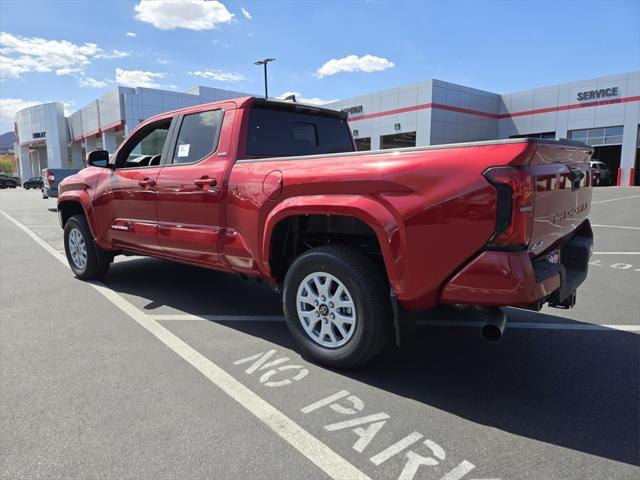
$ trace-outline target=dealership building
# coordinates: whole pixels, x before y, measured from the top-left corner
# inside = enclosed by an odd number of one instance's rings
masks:
[[[327,107],[347,111],[350,126],[359,149],[382,149],[498,139],[530,137],[541,138],[567,138],[585,142],[594,148],[594,157],[608,164],[614,175],[614,184],[619,174],[620,185],[639,184],[640,140],[640,71],[579,81],[512,93],[495,93],[437,80],[428,80],[330,103]],[[16,123],[20,174],[23,179],[45,167],[80,167],[86,151],[102,147],[113,152],[124,136],[142,120],[152,115],[177,108],[245,95],[239,92],[198,87],[186,93],[137,88],[118,87],[65,119],[60,103],[39,105],[17,112]]]
[[[14,150],[18,158],[18,173],[22,181],[37,175],[45,168],[83,168],[86,153],[96,149],[105,149],[113,153],[124,137],[146,118],[168,111],[185,107],[248,95],[241,92],[198,86],[184,93],[146,88],[117,87],[101,97],[91,102],[65,118],[63,103],[55,102],[36,105],[18,111],[15,117],[16,143]]]
[[[620,167],[620,185],[630,185],[630,181],[638,185],[638,164],[640,156],[640,71],[579,81],[506,94],[495,93],[437,80],[429,80],[331,103],[329,107],[346,111],[359,149],[379,149],[442,144],[483,140],[526,137],[545,138],[567,138],[582,141],[594,147],[593,158],[606,162],[614,174],[614,183]]]

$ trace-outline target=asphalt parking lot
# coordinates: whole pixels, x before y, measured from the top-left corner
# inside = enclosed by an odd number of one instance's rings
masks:
[[[41,200],[39,192],[19,189],[0,192],[0,453],[0,478],[182,478],[241,479],[391,478],[448,480],[523,479],[640,479],[640,188],[596,188],[591,213],[596,242],[588,278],[579,291],[577,307],[571,310],[544,309],[539,313],[509,308],[509,325],[502,341],[488,345],[480,337],[477,319],[443,310],[431,311],[420,324],[414,342],[400,349],[392,347],[364,367],[350,371],[333,371],[307,362],[295,350],[282,319],[279,298],[265,285],[234,276],[148,258],[118,258],[101,285],[76,281],[62,257],[63,244],[53,200]]]

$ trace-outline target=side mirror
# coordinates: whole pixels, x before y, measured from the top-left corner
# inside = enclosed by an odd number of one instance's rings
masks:
[[[108,151],[104,150],[95,150],[87,154],[87,164],[92,166],[106,168],[104,167],[108,167],[109,159],[109,155]]]

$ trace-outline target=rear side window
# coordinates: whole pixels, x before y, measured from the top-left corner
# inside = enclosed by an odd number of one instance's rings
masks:
[[[354,150],[348,126],[345,120],[333,117],[281,110],[257,109],[252,109],[250,115],[247,143],[247,155],[265,157],[292,156],[349,152]]]
[[[199,161],[213,153],[217,147],[220,128],[223,114],[221,110],[208,111],[185,115],[182,122],[178,136],[173,158],[173,163],[177,164],[194,163]]]

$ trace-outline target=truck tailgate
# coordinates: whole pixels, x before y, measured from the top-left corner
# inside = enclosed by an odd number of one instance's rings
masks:
[[[592,193],[591,180],[590,159],[592,151],[586,146],[582,147],[557,144],[542,144],[537,144],[527,169],[532,178],[532,185],[534,198],[533,207],[533,222],[530,243],[530,252],[535,255],[549,249],[561,239],[569,235],[586,220],[589,213]]]

